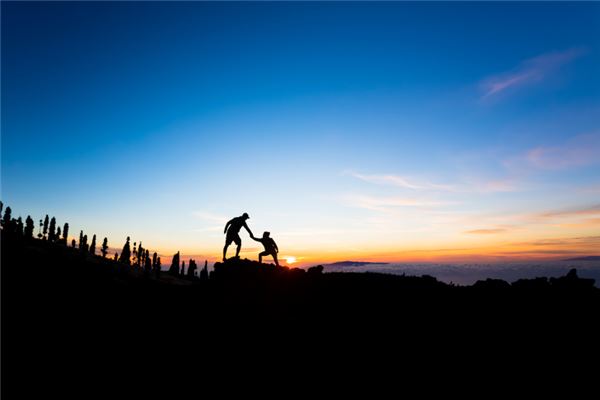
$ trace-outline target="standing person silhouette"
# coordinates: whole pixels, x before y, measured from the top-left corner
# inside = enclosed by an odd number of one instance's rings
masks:
[[[239,257],[242,242],[239,233],[239,232],[243,226],[247,230],[251,237],[253,237],[253,235],[246,223],[246,220],[249,219],[249,215],[245,212],[242,216],[231,219],[226,225],[224,231],[226,235],[226,242],[223,251],[223,261],[226,261],[226,253],[229,246],[232,242],[236,243],[237,247],[236,252],[236,258]]]
[[[278,258],[277,259],[278,248],[274,240],[270,236],[270,232],[265,231],[262,238],[256,238],[251,234],[252,239],[259,242],[263,244],[265,251],[259,253],[259,263],[262,263],[262,257],[270,255],[272,256],[277,267],[279,267]]]

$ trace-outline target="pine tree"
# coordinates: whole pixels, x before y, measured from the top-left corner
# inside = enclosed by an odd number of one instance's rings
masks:
[[[49,241],[54,242],[56,238],[56,220],[53,216],[50,222],[49,231],[48,237]]]
[[[26,219],[24,234],[27,239],[31,239],[33,238],[33,234],[35,227],[34,222],[31,217],[31,216],[28,215]]]
[[[82,230],[80,231],[79,240],[79,249],[82,249],[83,239],[84,235]]]
[[[145,263],[144,268],[147,273],[149,273],[152,269],[152,262],[150,258],[149,252],[147,249],[145,252]]]
[[[155,270],[156,274],[157,279],[158,278],[160,277],[161,269],[161,258],[159,257],[158,256]]]
[[[60,240],[61,234],[61,230],[60,226],[58,227],[57,228],[55,240],[59,243],[61,242],[61,238]]]
[[[49,223],[49,217],[50,216],[46,215],[44,220],[43,227],[43,235],[45,241],[47,238]]]
[[[90,253],[91,255],[95,255],[96,245],[96,234],[94,234],[92,240],[90,247]]]
[[[82,244],[80,246],[80,251],[81,249],[82,253],[86,253],[89,251],[89,247],[87,242],[88,240],[88,239],[87,235],[84,235],[82,240]]]
[[[20,237],[24,236],[23,235],[23,222],[21,217],[19,215],[19,218],[17,219],[14,227],[16,235]]]
[[[144,265],[145,261],[145,252],[143,246],[142,248],[142,243],[141,240],[138,249],[138,256],[137,265],[140,266],[140,267]]]
[[[203,280],[208,280],[209,276],[208,271],[208,265],[207,260],[205,260],[205,264],[203,269],[201,270],[200,275],[200,279]]]
[[[69,228],[69,224],[67,223],[65,223],[63,229],[63,238],[65,245],[67,244]]]
[[[119,256],[118,252],[115,252],[114,259],[114,261],[118,261],[119,260]]]
[[[4,216],[2,222],[2,226],[6,227],[4,228],[7,229],[10,225],[10,224],[12,217],[11,215],[12,211],[10,207],[7,207],[5,211]]]
[[[138,255],[136,242],[134,242],[132,256],[132,263],[133,265],[137,265],[138,263]]]
[[[75,248],[76,246],[76,240],[74,239],[73,238],[71,244],[72,248]]]
[[[101,249],[101,253],[103,258],[106,258],[107,251],[108,249],[107,238],[105,237],[103,241],[103,243]]]
[[[152,265],[153,269],[156,269],[157,263],[157,255],[156,251],[153,255],[152,260]]]
[[[180,272],[180,275],[184,276],[182,275],[184,275],[185,267],[185,261],[183,261],[182,264]]]
[[[131,250],[130,249],[130,237],[127,237],[127,239],[122,251],[119,261],[124,263],[128,265],[130,265]]]
[[[41,218],[39,221],[39,232],[37,236],[38,236],[38,239],[41,239],[43,237],[42,233],[43,221]]]
[[[177,275],[179,275],[179,262],[180,256],[179,252],[175,254],[172,259],[172,263],[169,269],[169,273],[176,276]]]

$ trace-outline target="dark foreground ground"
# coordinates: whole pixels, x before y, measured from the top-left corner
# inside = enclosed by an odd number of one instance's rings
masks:
[[[314,374],[327,377],[332,368],[350,368],[353,377],[383,366],[389,372],[407,368],[428,374],[441,368],[447,374],[466,361],[469,369],[509,362],[511,371],[543,364],[572,368],[583,367],[581,359],[593,360],[599,345],[600,292],[591,281],[570,276],[558,279],[522,280],[511,285],[502,281],[479,282],[471,287],[448,286],[431,277],[409,277],[373,274],[323,274],[317,269],[306,271],[277,268],[245,260],[233,260],[216,266],[209,280],[174,279],[165,272],[159,277],[119,263],[81,254],[78,250],[43,241],[2,237],[2,348],[3,390],[19,394],[9,398],[37,398],[41,394],[81,397],[75,386],[110,391],[118,382],[149,387],[153,380],[171,379],[177,387],[216,375],[254,372],[268,376],[294,365],[308,378]]]

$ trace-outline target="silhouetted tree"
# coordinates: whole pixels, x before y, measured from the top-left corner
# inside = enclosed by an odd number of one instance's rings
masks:
[[[46,215],[44,220],[43,227],[43,235],[45,241],[47,238],[49,223],[49,217],[50,216]]]
[[[66,246],[66,244],[68,239],[69,225],[68,223],[65,223],[63,229],[63,240]]]
[[[32,239],[33,237],[33,232],[35,228],[34,223],[34,222],[30,216],[28,215],[26,219],[25,229],[24,230],[24,234],[27,239]]]
[[[73,238],[71,244],[72,248],[75,248],[76,246],[76,240],[74,239]]]
[[[155,271],[156,273],[156,278],[160,278],[161,268],[161,259],[159,256],[157,259]]]
[[[38,236],[38,239],[41,239],[43,237],[42,233],[43,221],[41,218],[39,221],[39,232],[37,236]]]
[[[157,252],[153,253],[152,261],[152,265],[153,269],[156,269],[157,261],[157,253],[155,253]]]
[[[180,275],[184,276],[182,275],[184,275],[185,267],[185,261],[183,261],[181,266]]]
[[[3,209],[3,203],[4,202],[0,201],[0,215]]]
[[[83,237],[84,237],[82,229],[80,232],[79,239],[79,249],[82,249]]]
[[[7,207],[2,221],[2,225],[6,230],[10,225],[10,223],[12,218],[11,213],[12,215],[12,211],[10,207]]]
[[[56,237],[56,221],[55,217],[52,217],[49,227],[48,240],[52,242],[54,242]]]
[[[57,226],[56,234],[55,238],[58,243],[62,242],[61,238],[60,240],[61,234],[61,230],[60,225],[58,228]]]
[[[119,261],[125,263],[125,264],[130,265],[131,250],[130,249],[130,236],[129,238],[128,236],[125,244],[122,250],[121,257],[120,255]]]
[[[144,268],[146,273],[148,274],[151,272],[152,268],[152,261],[150,257],[149,252],[147,249],[145,252],[145,264]]]
[[[94,234],[92,240],[89,251],[91,255],[95,255],[96,243],[96,234]]]
[[[108,247],[107,240],[106,236],[103,240],[103,243],[101,249],[101,253],[103,258],[105,258],[107,253]]]
[[[132,265],[137,265],[138,261],[138,255],[136,242],[135,241],[133,245],[132,260]]]
[[[141,267],[144,266],[145,262],[145,250],[142,245],[142,244],[141,240],[138,249],[138,255],[137,266]]]
[[[187,272],[187,276],[191,278],[195,276],[197,268],[197,266],[194,260],[190,259],[189,264],[188,270]]]
[[[86,253],[89,251],[89,247],[88,242],[87,244],[88,239],[87,235],[84,235],[82,240],[82,244],[80,246],[80,251],[81,249],[82,253]]]
[[[169,273],[175,276],[179,275],[179,269],[180,255],[178,251],[173,257],[172,259],[172,263],[169,269]]]
[[[114,259],[114,261],[118,261],[119,260],[119,256],[118,252],[115,252]]]
[[[205,264],[203,269],[201,270],[200,275],[200,279],[203,280],[208,280],[208,265],[207,260],[205,260]]]
[[[21,217],[19,215],[19,217],[14,225],[14,232],[18,237],[22,237],[23,235],[23,222]]]

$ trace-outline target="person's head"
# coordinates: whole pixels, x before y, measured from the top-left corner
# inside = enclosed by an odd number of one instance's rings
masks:
[[[270,232],[265,231],[263,234],[263,238],[268,238],[270,236]]]
[[[250,218],[248,214],[247,213],[243,213],[242,218],[246,220]]]

